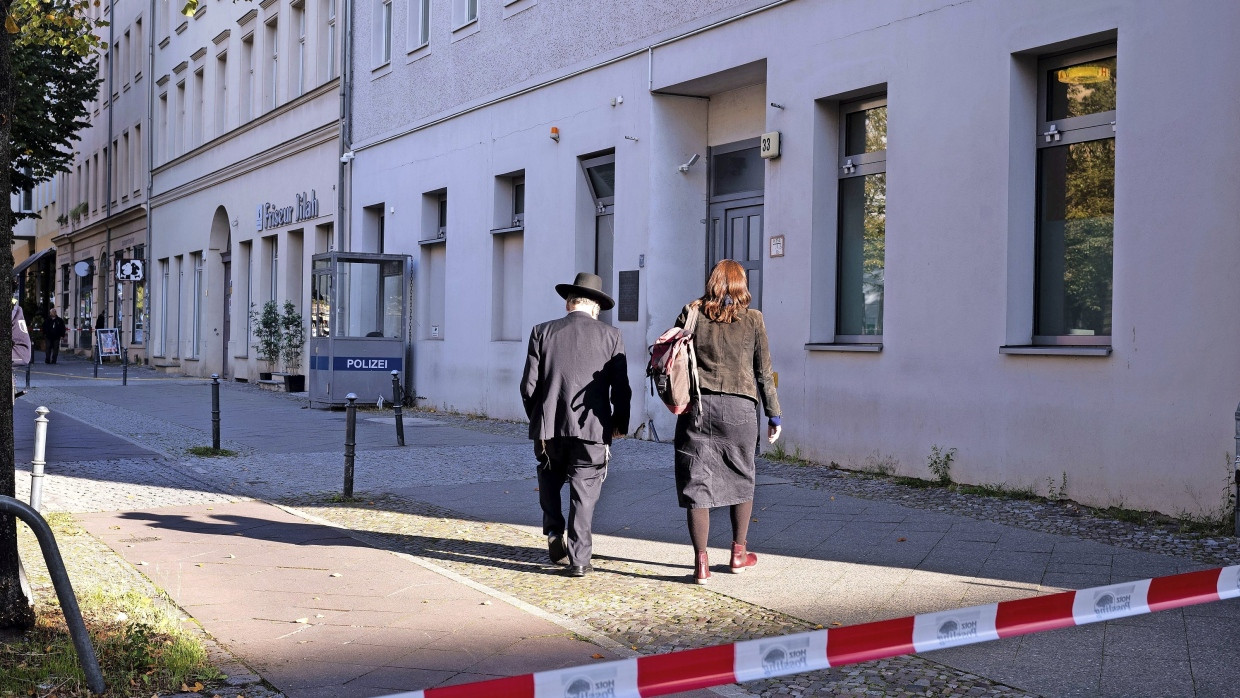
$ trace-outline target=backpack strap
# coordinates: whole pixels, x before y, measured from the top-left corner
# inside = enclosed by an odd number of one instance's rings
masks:
[[[684,328],[686,332],[690,334],[690,340],[687,345],[687,355],[691,382],[698,407],[696,413],[700,416],[700,404],[701,400],[700,383],[696,355],[694,331],[698,318],[699,312],[697,304],[691,304]]]

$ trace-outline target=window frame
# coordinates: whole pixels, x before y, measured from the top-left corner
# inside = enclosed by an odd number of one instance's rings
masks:
[[[843,265],[840,256],[842,252],[841,236],[845,201],[841,191],[845,180],[887,173],[887,149],[847,156],[847,119],[848,115],[888,106],[888,95],[885,93],[839,103],[838,112],[836,174],[834,183],[836,194],[835,242],[836,250],[835,313],[832,343],[850,345],[883,345],[884,334],[844,334],[840,332],[841,311],[840,306],[842,296],[841,287],[844,281],[842,274]],[[884,250],[884,290],[886,267]],[[886,226],[884,221],[884,241],[886,238]],[[885,306],[885,289],[882,302]]]
[[[1048,119],[1048,73],[1055,69],[1118,56],[1117,43],[1111,43],[1040,57],[1036,65],[1037,95],[1037,125],[1035,141],[1034,266],[1031,345],[1053,347],[1111,347],[1114,334],[1114,321],[1111,335],[1053,335],[1037,334],[1041,302],[1041,288],[1039,284],[1042,263],[1040,250],[1042,219],[1042,151],[1082,143],[1116,138],[1117,109],[1080,116],[1060,119]],[[1110,301],[1112,313],[1114,308],[1114,268],[1112,268],[1112,295]],[[1114,259],[1114,228],[1112,228],[1112,262]]]

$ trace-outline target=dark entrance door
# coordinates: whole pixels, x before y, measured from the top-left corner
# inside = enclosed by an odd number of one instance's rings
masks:
[[[230,378],[230,352],[229,347],[231,328],[231,307],[233,291],[230,250],[222,254],[224,291],[223,296],[223,315],[222,344],[221,377]]]
[[[714,204],[710,206],[708,245],[710,258],[708,268],[712,268],[721,259],[732,259],[738,262],[745,268],[752,298],[750,307],[761,310],[763,207],[760,197],[755,204],[752,200]]]
[[[757,138],[710,148],[710,196],[706,242],[707,252],[707,274],[721,259],[734,259],[745,268],[752,299],[749,307],[761,309],[762,297],[763,204],[765,165],[759,154],[759,143]]]

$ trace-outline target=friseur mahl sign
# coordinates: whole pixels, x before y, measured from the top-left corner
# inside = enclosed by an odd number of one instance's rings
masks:
[[[319,203],[314,189],[308,195],[304,193],[296,194],[296,206],[280,207],[271,203],[265,203],[257,205],[256,222],[256,230],[261,231],[271,229],[314,218],[319,217]]]

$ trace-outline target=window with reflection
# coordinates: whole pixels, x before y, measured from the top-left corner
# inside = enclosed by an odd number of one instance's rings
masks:
[[[1040,344],[1109,344],[1112,331],[1116,89],[1116,58],[1114,45],[1043,59],[1039,64],[1038,176],[1035,277],[1034,343]]]
[[[836,343],[876,343],[882,341],[885,273],[885,212],[886,190],[885,161],[887,145],[887,104],[884,96],[841,105],[841,138],[838,177],[838,239]]]
[[[352,337],[378,337],[401,338],[403,280],[402,267],[400,261],[340,261],[338,265],[335,316],[335,336]],[[330,305],[330,287],[319,279],[328,279],[326,275],[316,276],[316,282],[325,284],[314,289],[319,299],[326,298]],[[325,318],[321,318],[318,327],[319,336],[328,336],[331,329]]]

